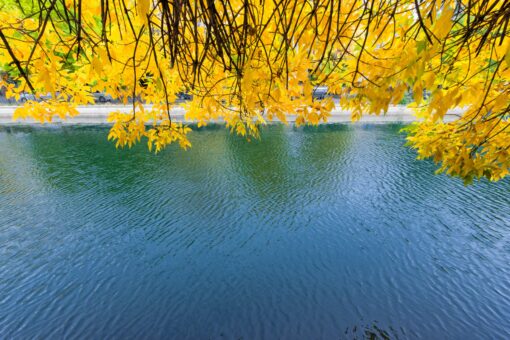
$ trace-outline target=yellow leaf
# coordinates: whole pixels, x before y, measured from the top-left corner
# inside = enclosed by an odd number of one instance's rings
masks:
[[[95,57],[92,60],[91,64],[92,68],[97,75],[101,75],[101,74],[103,71],[103,66],[102,62],[99,58]]]
[[[413,96],[416,103],[417,104],[419,105],[421,102],[423,95],[423,89],[421,80],[419,80],[414,84],[413,91]]]
[[[147,23],[148,22],[148,18],[147,17],[149,13],[150,9],[150,0],[138,0],[137,5],[137,11],[139,16],[140,16],[143,23]]]
[[[453,24],[452,19],[451,21],[454,11],[451,7],[448,7],[443,10],[439,19],[436,23],[434,28],[434,32],[437,37],[441,39],[442,39],[447,36]]]

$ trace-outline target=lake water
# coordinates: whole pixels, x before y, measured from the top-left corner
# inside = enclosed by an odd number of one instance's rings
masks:
[[[316,339],[388,338],[463,339],[510,338],[510,180],[492,184],[485,181],[465,188],[460,180],[434,174],[433,163],[415,160],[415,153],[404,146],[405,140],[398,125],[334,125],[307,129],[271,126],[263,130],[261,141],[248,142],[214,126],[192,134],[193,149],[185,152],[173,146],[158,155],[148,153],[144,144],[129,150],[117,150],[106,140],[107,130],[99,128],[15,129],[3,128],[0,132],[0,338],[43,338]]]

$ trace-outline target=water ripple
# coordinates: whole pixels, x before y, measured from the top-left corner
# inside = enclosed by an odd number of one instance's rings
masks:
[[[485,181],[465,188],[460,181],[434,173],[435,167],[430,162],[416,161],[413,151],[405,148],[399,125],[330,125],[313,128],[268,127],[259,141],[247,142],[214,125],[194,133],[193,148],[185,152],[172,147],[157,156],[147,153],[142,145],[130,150],[117,150],[105,140],[105,128],[3,129],[0,134],[0,338],[287,338],[291,339],[508,338],[510,328],[510,181],[490,184]]]

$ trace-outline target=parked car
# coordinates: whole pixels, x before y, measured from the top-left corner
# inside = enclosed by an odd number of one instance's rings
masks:
[[[36,96],[31,93],[25,92],[21,92],[20,95],[20,97],[18,101],[22,103],[26,103],[28,101],[36,101]]]
[[[327,96],[328,88],[327,86],[316,86],[313,91],[313,95],[312,93],[313,98],[318,99],[323,99]]]
[[[53,97],[52,93],[49,92],[45,94],[40,95],[37,97],[33,94],[29,92],[22,92],[21,94],[20,92],[20,97],[19,102],[24,103],[28,101],[42,101],[51,99]],[[58,98],[60,94],[60,92],[56,92],[56,97]]]
[[[49,92],[45,94],[39,96],[39,100],[48,100],[53,98],[53,96],[51,92]],[[58,98],[60,96],[60,92],[56,92],[55,94],[55,98]]]
[[[106,93],[97,91],[93,93],[93,96],[96,103],[112,103],[113,101],[113,97]]]
[[[192,95],[188,94],[189,93],[179,92],[177,95],[177,99],[180,100],[186,101],[187,100],[192,100]]]

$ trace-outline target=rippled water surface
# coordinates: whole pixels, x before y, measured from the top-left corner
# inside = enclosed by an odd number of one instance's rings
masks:
[[[404,136],[398,133],[401,126],[337,126],[305,130],[274,126],[264,129],[262,140],[249,143],[217,127],[194,132],[192,149],[185,152],[172,147],[158,155],[148,153],[144,145],[118,152],[106,139],[107,130],[96,128],[71,128],[0,131],[0,338],[143,338],[214,339],[221,338],[348,339],[374,336],[395,338],[464,339],[510,338],[510,181],[466,187],[458,180],[434,175],[434,166],[430,162],[416,161],[414,152],[404,147]]]

